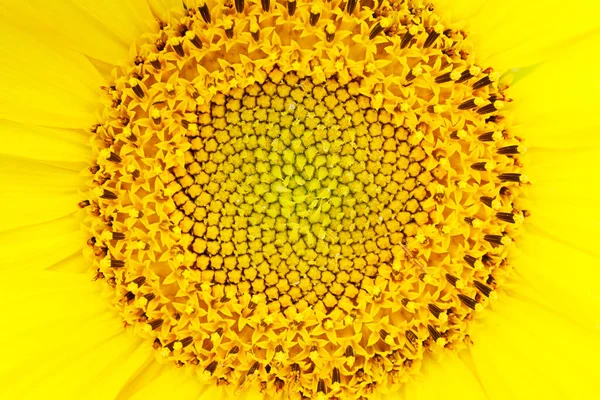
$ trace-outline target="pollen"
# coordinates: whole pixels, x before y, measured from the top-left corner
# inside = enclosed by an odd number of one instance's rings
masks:
[[[127,327],[145,338],[161,358],[196,373],[200,384],[221,385],[233,395],[251,387],[262,391],[266,397],[356,399],[393,391],[417,374],[426,353],[456,350],[467,345],[469,322],[493,301],[511,268],[508,256],[530,211],[520,208],[520,196],[529,179],[521,170],[527,148],[504,118],[512,109],[501,78],[491,67],[477,64],[462,31],[444,25],[429,2],[400,0],[373,2],[237,1],[221,3],[187,0],[179,13],[159,22],[157,30],[136,48],[137,55],[130,64],[116,67],[103,103],[102,120],[91,130],[95,161],[89,169],[89,197],[78,204],[86,215],[89,237],[87,250],[95,279],[107,282],[111,301]]]

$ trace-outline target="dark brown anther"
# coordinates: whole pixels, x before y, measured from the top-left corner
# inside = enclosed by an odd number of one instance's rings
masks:
[[[439,84],[440,84],[451,81],[451,73],[453,72],[449,72],[435,78],[435,82]]]
[[[494,264],[494,260],[489,255],[485,254],[482,257],[482,263],[486,266],[493,266]]]
[[[214,332],[216,333],[221,337],[223,335],[224,329],[221,327],[220,327]]]
[[[465,295],[461,294],[458,295],[458,296],[462,303],[468,307],[474,310],[476,309],[477,303],[474,299]]]
[[[100,247],[96,249],[95,248],[94,255],[99,258],[103,258],[107,256],[108,252],[108,251],[107,247]]]
[[[430,335],[433,339],[435,341],[443,336],[437,331],[435,327],[429,324],[428,327],[428,331]]]
[[[125,294],[124,299],[128,302],[130,302],[134,300],[135,299],[135,295],[130,291]]]
[[[161,64],[159,59],[157,58],[150,61],[151,66],[155,68],[155,69],[159,69],[161,68]]]
[[[121,268],[125,266],[125,262],[121,260],[110,259],[110,267],[113,268]]]
[[[257,372],[260,366],[259,362],[255,362],[250,368],[247,373],[247,376],[253,375],[256,371]]]
[[[99,197],[103,199],[108,199],[113,200],[118,198],[118,196],[114,193],[108,190],[104,189],[104,193]]]
[[[472,99],[465,101],[458,106],[458,109],[461,110],[466,110],[471,109],[476,107],[475,100],[476,99]]]
[[[479,163],[475,163],[471,164],[471,168],[475,170],[484,172],[487,171],[486,166],[487,162],[477,162]]]
[[[118,120],[122,126],[127,126],[129,124],[130,120],[128,116],[121,116],[117,117]]]
[[[144,63],[144,59],[139,55],[135,57],[134,62],[135,65],[138,66]]]
[[[96,134],[98,130],[98,128],[102,125],[98,124],[94,124],[90,129],[91,133],[92,133]]]
[[[473,76],[468,69],[465,72],[464,70],[460,77],[456,82],[457,83],[462,83],[468,80],[473,77]]]
[[[162,345],[161,341],[157,338],[156,338],[153,343],[153,348],[156,350],[162,347]]]
[[[140,171],[136,169],[132,172],[132,176],[134,179],[138,179],[140,176]]]
[[[195,34],[194,33],[194,37],[190,40],[191,42],[196,48],[200,49],[204,48],[203,47],[202,41],[201,41],[199,36]]]
[[[218,362],[216,361],[212,361],[205,369],[205,371],[208,371],[211,375],[215,372],[218,365]]]
[[[356,8],[357,4],[358,4],[358,0],[348,0],[347,4],[346,5],[346,11],[348,14],[352,14]]]
[[[488,132],[478,136],[478,140],[484,142],[489,142],[494,141],[493,134],[494,136],[494,132]]]
[[[264,12],[268,12],[270,9],[270,0],[261,0],[261,2],[262,8]]]
[[[125,239],[125,234],[120,232],[112,232],[112,239],[115,240],[121,240]]]
[[[83,200],[78,203],[78,205],[80,208],[84,208],[90,205],[91,204],[89,200]]]
[[[493,204],[494,198],[487,196],[481,196],[480,199],[484,205],[485,205],[490,208],[493,208]]]
[[[120,163],[122,160],[120,156],[113,152],[111,152],[110,156],[106,159],[109,161],[116,163]]]
[[[407,32],[403,37],[400,46],[401,50],[402,49],[406,48],[410,43],[414,37],[414,35],[410,34],[411,33],[407,31]]]
[[[301,371],[300,367],[298,363],[293,363],[290,367],[291,372],[295,375],[299,376],[301,372]]]
[[[186,33],[189,29],[187,25],[180,23],[179,25],[178,23],[177,29],[178,35],[181,37],[185,36]]]
[[[464,220],[466,223],[472,226],[475,219],[471,217],[465,217]]]
[[[174,340],[170,342],[163,347],[169,349],[170,352],[174,351],[174,344],[178,341]]]
[[[493,102],[482,107],[477,110],[477,113],[481,115],[488,114],[497,111],[496,107],[495,106]]]
[[[244,5],[244,0],[235,0],[235,6],[236,10],[238,13],[242,13],[244,11],[245,3]]]
[[[498,123],[504,120],[504,116],[500,115],[492,115],[485,120],[486,123]]]
[[[474,281],[474,285],[478,291],[479,290],[484,296],[489,297],[492,291],[492,288],[478,281]]]
[[[172,47],[175,52],[181,57],[185,57],[185,52],[181,41],[176,43],[172,43],[171,47]]]
[[[514,218],[515,215],[513,213],[499,212],[497,214],[496,212],[496,217],[501,220],[508,223],[512,223],[514,224],[516,222]]]
[[[260,30],[258,30],[254,32],[251,31],[251,35],[255,41],[259,41],[260,37]]]
[[[193,338],[190,336],[191,337],[187,337],[181,340],[182,348],[184,348],[188,346],[193,342]]]
[[[490,76],[485,76],[487,77],[482,78],[472,85],[472,88],[475,90],[482,88],[492,83],[492,82],[489,77]]]
[[[276,391],[276,392],[280,392],[284,389],[285,385],[285,383],[283,380],[278,377],[276,377],[274,381],[274,387]]]
[[[385,342],[386,337],[390,334],[386,331],[382,329],[379,332],[379,333],[381,340]]]
[[[311,10],[309,17],[309,22],[311,26],[315,26],[319,19],[321,14],[319,13],[313,13]]]
[[[406,307],[410,300],[407,298],[403,298],[401,301],[401,303],[404,304],[402,305]]]
[[[418,344],[418,337],[413,331],[409,330],[408,329],[405,333],[405,336],[408,341],[414,346],[417,346]]]
[[[506,186],[502,186],[499,191],[499,194],[502,196],[508,196],[512,195],[512,191],[507,187]]]
[[[157,320],[150,321],[149,324],[152,330],[155,330],[161,327],[164,321],[162,320],[164,319],[155,319]]]
[[[518,183],[521,182],[521,177],[522,175],[518,173],[503,173],[498,175],[498,178],[503,182],[514,182]]]
[[[377,22],[373,27],[370,32],[369,37],[370,40],[374,39],[374,38],[382,32],[384,31],[384,27],[381,26],[380,22]]]
[[[152,301],[155,297],[156,297],[154,293],[147,293],[149,294],[145,294],[143,297],[147,299],[148,302]]]
[[[497,149],[497,153],[500,154],[509,155],[513,155],[520,154],[519,149],[519,145],[510,145],[512,146],[507,146]]]
[[[412,69],[406,76],[406,80],[409,82],[415,79],[416,77],[413,73]]]
[[[288,0],[287,4],[287,8],[289,16],[294,16],[296,10],[296,6],[297,6],[296,0]]]
[[[134,82],[131,86],[132,89],[135,94],[140,98],[144,98],[145,96],[145,94],[142,88],[137,81],[134,81]]]
[[[504,236],[500,235],[485,235],[484,237],[484,241],[485,240],[492,244],[499,245],[503,245],[502,240]]]
[[[162,39],[160,38],[155,41],[155,46],[158,52],[163,51],[166,46],[166,42]]]
[[[198,9],[203,19],[207,24],[211,23],[211,18],[210,11],[207,4],[205,3],[198,7]]]
[[[437,318],[439,318],[440,314],[444,311],[437,306],[438,305],[433,304],[429,304],[428,307],[429,311]]]
[[[456,287],[456,283],[460,279],[452,275],[447,273],[445,276],[447,281],[453,286]]]
[[[332,33],[328,32],[327,27],[325,27],[325,33],[326,41],[329,43],[333,42],[333,41],[335,37],[335,32]]]
[[[276,352],[283,352],[284,350],[282,345],[280,344],[276,346],[275,351]]]
[[[230,355],[234,355],[239,353],[240,348],[238,346],[234,346],[228,353]]]
[[[466,263],[471,267],[474,268],[477,260],[475,257],[469,255],[465,255],[463,258]]]
[[[434,29],[430,28],[428,36],[424,43],[423,48],[428,48],[433,45],[433,44],[440,35],[440,34],[435,31]]]
[[[97,164],[95,164],[89,168],[90,173],[95,174],[100,171],[100,166]]]
[[[347,346],[346,350],[345,351],[345,357],[354,357],[354,352],[352,346]]]
[[[325,383],[323,379],[319,379],[317,387],[317,392],[320,393],[326,394],[327,393],[327,389]]]
[[[105,277],[105,275],[98,269],[96,274],[92,280],[93,281],[97,281],[99,279],[104,279]]]
[[[332,371],[332,384],[340,383],[341,381],[341,375],[339,369],[336,367],[334,367]]]
[[[132,281],[134,283],[139,287],[141,287],[146,281],[146,277],[142,276],[141,276]]]

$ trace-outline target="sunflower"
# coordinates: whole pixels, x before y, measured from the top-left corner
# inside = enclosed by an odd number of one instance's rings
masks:
[[[597,241],[600,219],[596,201],[600,83],[596,66],[600,43],[597,6],[584,1],[543,3],[403,0],[367,1],[130,0],[126,1],[12,2],[0,6],[2,104],[0,108],[2,199],[1,227],[2,365],[2,398],[186,399],[215,398],[366,399],[592,398],[599,373],[594,363],[600,352],[600,303]]]

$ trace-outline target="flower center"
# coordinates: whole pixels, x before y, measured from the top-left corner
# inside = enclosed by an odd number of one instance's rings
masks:
[[[465,32],[444,28],[431,6],[416,2],[394,1],[375,6],[331,3],[262,2],[249,4],[239,0],[211,8],[203,1],[186,5],[185,13],[160,23],[160,30],[141,46],[133,63],[116,69],[101,122],[92,128],[96,162],[91,168],[90,198],[79,204],[88,211],[89,251],[97,278],[106,281],[112,289],[112,300],[127,325],[151,340],[166,359],[195,370],[201,378],[227,386],[232,392],[255,386],[271,397],[282,391],[296,398],[353,398],[392,390],[417,373],[427,352],[469,344],[467,328],[474,311],[483,310],[511,268],[506,255],[527,212],[519,209],[519,193],[528,178],[520,173],[519,156],[526,150],[504,119],[505,94],[497,73],[478,67],[466,50]]]
[[[184,166],[175,168],[167,183],[179,210],[171,214],[171,220],[181,221],[180,226],[197,258],[192,268],[201,271],[198,283],[210,282],[213,293],[232,298],[246,293],[265,296],[271,310],[285,309],[294,303],[300,312],[320,301],[324,312],[330,311],[341,301],[351,305],[361,289],[374,286],[379,266],[392,262],[393,254],[402,253],[401,243],[405,235],[414,236],[417,230],[408,225],[414,220],[424,223],[430,218],[418,203],[427,196],[425,185],[433,178],[419,162],[426,158],[425,150],[416,144],[419,137],[392,123],[389,111],[371,109],[371,100],[360,93],[357,82],[342,86],[333,78],[315,85],[310,77],[299,78],[295,72],[284,73],[275,68],[264,83],[235,89],[228,95],[217,94],[210,103],[208,112],[199,114],[199,124],[186,132],[191,146]]]

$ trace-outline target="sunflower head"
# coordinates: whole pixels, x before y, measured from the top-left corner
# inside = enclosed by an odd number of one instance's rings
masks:
[[[90,197],[80,204],[88,211],[89,249],[96,276],[110,285],[112,302],[132,329],[149,340],[162,357],[194,371],[200,379],[228,387],[233,392],[253,386],[273,398],[283,391],[296,398],[358,398],[395,389],[417,373],[425,354],[468,344],[467,327],[475,312],[485,308],[510,269],[507,254],[527,213],[518,203],[522,186],[528,183],[519,160],[527,148],[513,135],[505,117],[510,101],[498,74],[490,67],[477,65],[462,31],[446,25],[427,1],[345,2],[229,2],[213,5],[203,0],[185,3],[184,9],[159,22],[160,30],[148,36],[132,62],[115,70],[113,84],[107,86],[102,121],[91,130],[96,160],[90,171]]]

